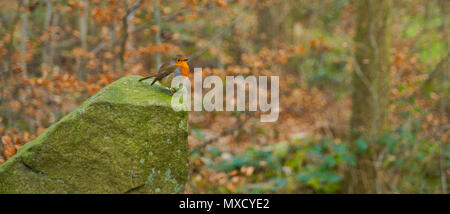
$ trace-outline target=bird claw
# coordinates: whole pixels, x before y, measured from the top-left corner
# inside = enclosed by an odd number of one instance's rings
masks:
[[[169,88],[170,92],[170,96],[174,96],[172,95],[174,94],[180,90],[182,88],[180,87],[178,88]]]
[[[177,91],[177,89],[173,88],[169,88],[170,92],[170,94],[169,92],[170,96],[173,96]]]

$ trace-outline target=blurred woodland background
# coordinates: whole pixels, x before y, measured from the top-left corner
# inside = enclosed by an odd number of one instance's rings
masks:
[[[165,60],[179,53],[189,55],[202,50],[206,50],[190,63],[191,69],[202,66],[204,75],[280,75],[280,116],[277,123],[260,123],[258,112],[191,112],[189,119],[189,136],[191,175],[185,193],[448,193],[450,172],[449,115],[449,1],[443,0],[182,0],[159,1],[155,0],[0,0],[0,164],[15,154],[18,148],[38,136],[43,130],[80,105],[85,99],[121,76],[152,73]]]

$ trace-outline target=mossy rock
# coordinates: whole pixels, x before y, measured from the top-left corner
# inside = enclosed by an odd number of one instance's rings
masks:
[[[188,161],[187,126],[188,113],[174,111],[171,107],[171,97],[165,89],[157,85],[151,86],[148,81],[138,82],[139,76],[128,76],[120,79],[107,86],[86,101],[76,110],[72,112],[50,127],[36,139],[20,148],[18,153],[0,166],[0,193],[177,193],[183,190],[188,177],[189,169]]]

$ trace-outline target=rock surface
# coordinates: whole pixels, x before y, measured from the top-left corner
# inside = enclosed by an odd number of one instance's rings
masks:
[[[187,180],[189,171],[188,161],[187,126],[188,112],[175,112],[170,106],[171,98],[165,89],[155,85],[150,87],[150,82],[138,82],[139,76],[129,76],[120,79],[107,86],[86,101],[76,110],[72,112],[50,127],[36,139],[20,148],[18,153],[0,166],[0,193],[176,193],[182,191]]]

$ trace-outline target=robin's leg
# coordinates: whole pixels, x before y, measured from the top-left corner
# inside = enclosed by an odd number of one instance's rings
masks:
[[[180,87],[176,88],[169,88],[169,89],[171,93],[170,94],[171,96],[182,88],[183,87]]]
[[[169,90],[170,97],[171,96],[175,93],[176,93],[176,89],[174,88],[168,88]]]

